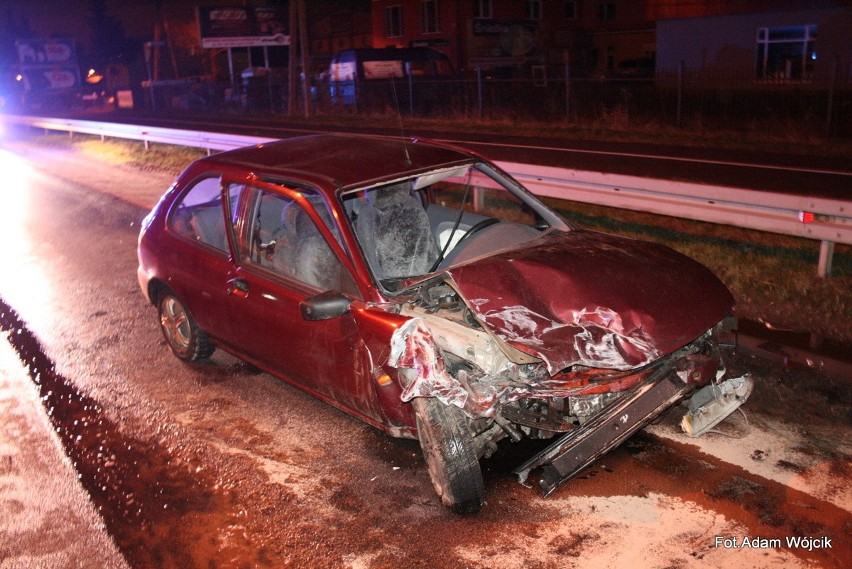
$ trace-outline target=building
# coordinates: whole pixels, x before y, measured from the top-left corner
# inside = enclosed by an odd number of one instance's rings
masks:
[[[584,0],[373,0],[372,7],[373,47],[430,47],[445,53],[460,70],[542,66],[561,69],[570,60],[572,72],[579,75],[616,74],[624,62],[652,61],[655,53],[654,22],[647,18],[646,0],[622,0],[616,1]]]
[[[670,85],[677,81],[678,74],[686,74],[691,85],[725,88],[796,86],[811,84],[822,88],[832,82],[838,87],[850,88],[850,71],[852,51],[852,5],[840,2],[773,2],[774,10],[720,14],[658,20],[656,72],[659,85]],[[761,7],[768,2],[741,2],[738,7]]]

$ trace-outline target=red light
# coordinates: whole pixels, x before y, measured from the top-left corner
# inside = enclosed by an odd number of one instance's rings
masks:
[[[799,221],[803,223],[810,223],[814,221],[815,217],[814,213],[804,211],[800,211],[798,215]]]

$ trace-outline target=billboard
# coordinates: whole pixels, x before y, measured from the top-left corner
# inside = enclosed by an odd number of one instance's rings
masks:
[[[277,7],[221,7],[199,6],[198,11],[198,18],[202,48],[218,48],[280,46],[290,45],[290,38],[288,26],[288,9]]]
[[[80,88],[81,82],[74,42],[72,39],[32,39],[20,40],[15,42],[21,73],[25,82],[25,87],[28,92],[45,92],[75,90]]]

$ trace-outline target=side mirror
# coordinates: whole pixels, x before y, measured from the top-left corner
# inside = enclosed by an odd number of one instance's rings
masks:
[[[305,320],[311,321],[326,320],[339,317],[349,312],[351,299],[336,291],[330,290],[308,298],[300,303],[301,314]]]

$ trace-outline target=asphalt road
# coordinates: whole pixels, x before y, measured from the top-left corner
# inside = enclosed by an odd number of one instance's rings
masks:
[[[478,517],[459,517],[445,510],[435,498],[416,442],[393,439],[218,351],[206,365],[184,365],[171,356],[158,330],[154,308],[146,305],[136,282],[135,244],[140,220],[171,176],[132,171],[61,152],[12,143],[0,151],[7,184],[0,264],[0,320],[5,340],[23,363],[57,438],[112,540],[131,567],[507,567],[806,567],[846,567],[852,551],[852,444],[847,381],[779,367],[731,353],[732,373],[752,372],[757,390],[745,407],[749,422],[737,416],[700,441],[679,435],[677,408],[545,498],[515,482],[510,471],[535,450],[531,444],[504,445],[499,454],[483,463],[488,500]],[[49,532],[51,525],[32,528],[27,552],[13,537],[23,529],[0,524],[0,566],[25,566],[38,554],[38,532]],[[0,488],[40,473],[23,467],[23,455],[0,456]],[[5,421],[1,450],[24,444]],[[0,492],[0,513],[14,507]],[[69,549],[79,536],[63,535]]]
[[[731,150],[694,146],[675,146],[659,142],[651,133],[645,142],[582,141],[546,137],[499,135],[453,128],[449,120],[440,130],[405,129],[406,136],[426,137],[466,146],[495,161],[505,161],[697,183],[839,199],[852,199],[852,164],[847,156],[816,156],[809,153],[771,152],[762,148]],[[113,112],[97,111],[78,117],[94,120],[258,136],[286,138],[319,132],[340,130],[351,132],[397,136],[401,130],[371,126],[368,121],[359,127],[313,126],[290,124],[282,117],[229,114],[208,115],[191,113]]]

